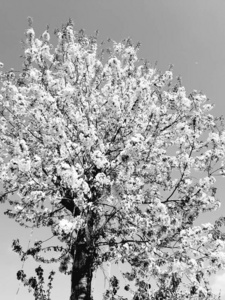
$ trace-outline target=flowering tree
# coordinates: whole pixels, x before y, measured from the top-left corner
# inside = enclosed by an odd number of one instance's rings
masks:
[[[1,72],[0,163],[0,175],[3,188],[0,200],[9,202],[12,208],[5,212],[22,226],[49,227],[59,241],[59,246],[45,247],[43,241],[38,241],[25,252],[17,240],[13,242],[13,249],[20,254],[23,260],[30,256],[41,262],[60,262],[60,271],[71,275],[71,300],[91,299],[91,284],[93,272],[106,261],[128,263],[130,271],[123,274],[128,283],[125,288],[134,300],[185,299],[214,299],[208,280],[209,276],[225,266],[224,236],[220,229],[224,224],[224,217],[213,224],[208,223],[197,227],[194,222],[200,214],[217,209],[221,204],[216,198],[215,175],[225,175],[225,135],[221,118],[216,118],[207,112],[213,108],[204,94],[195,91],[188,96],[180,81],[172,85],[172,70],[162,74],[137,58],[138,46],[134,47],[130,40],[119,43],[114,42],[110,52],[104,56],[97,48],[96,37],[87,37],[82,31],[75,33],[71,20],[55,33],[59,41],[54,49],[50,42],[48,29],[37,39],[30,20],[26,36],[23,68],[21,72]],[[18,278],[35,290],[35,299],[49,299],[49,294],[42,295],[43,273],[39,267],[36,271],[39,281],[34,277],[28,280],[22,270],[17,273]],[[119,286],[118,280],[115,276],[110,279],[111,287],[104,293],[104,299],[127,299],[117,294]],[[51,259],[45,257],[45,250],[53,250]],[[17,196],[10,198],[11,193]]]

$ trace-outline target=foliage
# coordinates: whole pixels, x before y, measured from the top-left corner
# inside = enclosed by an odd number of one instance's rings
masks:
[[[24,286],[28,286],[30,293],[33,289],[33,293],[35,300],[50,300],[50,295],[52,287],[52,283],[55,272],[51,271],[48,277],[49,282],[47,286],[48,286],[47,290],[45,291],[43,286],[44,284],[44,279],[43,272],[44,272],[41,266],[35,269],[35,270],[37,277],[31,277],[28,279],[26,279],[26,275],[23,270],[19,270],[17,273],[17,279],[21,281],[24,285]]]
[[[214,299],[209,286],[208,277],[225,267],[224,236],[220,228],[224,225],[223,217],[213,225],[209,223],[197,226],[195,222],[200,214],[218,209],[220,202],[216,197],[216,175],[224,175],[225,139],[222,118],[216,118],[208,112],[213,108],[204,94],[194,91],[188,95],[179,79],[174,85],[172,69],[162,73],[136,57],[140,45],[134,46],[129,39],[119,43],[113,42],[109,52],[98,49],[96,36],[88,37],[83,31],[75,32],[71,21],[55,31],[58,41],[55,49],[50,43],[50,36],[48,28],[40,38],[36,38],[31,19],[24,44],[23,68],[21,72],[1,72],[0,121],[0,176],[4,190],[0,198],[13,207],[5,212],[22,226],[51,228],[53,235],[58,238],[60,246],[43,247],[43,241],[37,242],[35,246],[24,253],[18,241],[14,241],[14,248],[24,259],[31,254],[39,262],[61,261],[60,271],[70,274],[77,245],[85,244],[88,255],[92,254],[94,270],[107,261],[128,263],[131,270],[122,275],[129,281],[125,288],[136,299]],[[123,299],[118,293],[118,279],[114,278],[110,281],[112,288],[104,294],[105,299]],[[58,258],[53,254],[52,259],[46,259],[44,251],[60,252]],[[14,193],[18,198],[9,198]]]

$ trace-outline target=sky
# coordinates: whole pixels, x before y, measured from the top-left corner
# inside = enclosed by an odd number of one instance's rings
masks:
[[[31,16],[34,21],[33,25],[37,36],[41,35],[49,24],[51,33],[71,18],[75,21],[75,30],[84,29],[90,35],[99,29],[99,41],[105,40],[109,37],[118,42],[130,36],[134,42],[140,42],[142,46],[138,56],[148,59],[154,65],[157,61],[157,67],[163,71],[167,70],[170,64],[174,65],[174,76],[181,76],[183,84],[190,93],[193,89],[202,91],[215,104],[214,115],[224,115],[225,109],[224,89],[225,83],[225,0],[219,0],[103,0],[0,0],[0,61],[5,64],[6,69],[13,68],[20,71],[22,62],[20,57],[22,50],[20,41],[24,38],[24,33],[27,28],[27,17]],[[1,238],[0,257],[0,295],[3,300],[29,300],[34,298],[21,284],[18,292],[19,283],[16,278],[16,271],[22,268],[22,264],[18,256],[11,251],[11,244],[13,239],[20,238],[24,246],[35,239],[36,233],[31,234],[31,230],[24,230],[3,214],[7,207],[4,203],[0,208],[0,234]],[[69,299],[70,287],[70,278],[59,274],[55,279],[52,300]],[[212,280],[212,285],[215,290],[221,291],[225,299],[225,273],[221,272]],[[103,271],[100,271],[96,280],[98,287],[95,292],[95,298],[101,300],[99,296],[100,290],[105,287]],[[205,215],[202,220],[209,221],[225,213],[225,204],[213,215]],[[218,196],[223,204],[225,200],[223,192],[223,180],[218,177]],[[29,260],[25,262],[24,268],[32,275],[31,270],[38,265]],[[106,267],[106,272],[114,271]],[[47,266],[47,270],[51,271],[51,266]],[[47,232],[40,232],[48,236]]]

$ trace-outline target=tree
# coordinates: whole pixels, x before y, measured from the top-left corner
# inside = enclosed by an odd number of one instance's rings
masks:
[[[208,113],[213,107],[204,94],[194,91],[188,96],[180,80],[174,83],[171,70],[161,73],[146,62],[137,58],[138,45],[136,46],[128,39],[120,43],[113,42],[110,51],[98,51],[96,36],[88,37],[83,31],[75,32],[71,20],[59,30],[54,31],[59,41],[55,49],[50,43],[49,28],[37,39],[30,18],[24,46],[24,61],[22,71],[17,73],[13,70],[1,72],[1,90],[0,147],[1,151],[0,174],[3,190],[0,201],[7,201],[12,208],[5,212],[22,226],[49,227],[59,241],[59,246],[44,247],[44,241],[39,241],[27,250],[23,250],[18,240],[13,242],[13,248],[24,260],[29,256],[40,262],[60,262],[60,271],[71,275],[71,300],[91,300],[91,284],[94,271],[106,261],[129,263],[130,271],[123,274],[128,282],[124,289],[130,292],[134,300],[155,299],[214,299],[208,280],[210,275],[225,267],[225,254],[223,250],[225,237],[221,228],[225,222],[223,216],[213,224],[208,223],[197,226],[195,222],[200,214],[217,209],[221,202],[216,198],[215,175],[225,175],[224,159],[225,155],[225,134],[222,117],[217,118]],[[43,292],[43,271],[41,267],[36,270],[38,280],[34,276],[28,280],[22,270],[17,273],[18,278],[35,291],[35,299],[49,299],[50,295]],[[126,299],[117,294],[120,284],[115,276],[110,279],[111,287],[105,292],[104,299]],[[45,257],[45,250],[53,252],[51,260]],[[50,273],[50,286],[54,275]]]

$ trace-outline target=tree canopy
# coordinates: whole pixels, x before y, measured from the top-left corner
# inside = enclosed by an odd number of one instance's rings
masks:
[[[115,276],[110,279],[111,287],[104,293],[104,299],[158,300],[163,299],[216,299],[210,288],[209,277],[225,267],[224,236],[221,228],[225,223],[223,216],[213,224],[195,225],[200,214],[220,208],[220,201],[216,197],[216,175],[225,176],[225,133],[222,119],[209,113],[213,106],[202,92],[194,91],[188,95],[180,79],[174,82],[171,68],[163,74],[147,62],[136,57],[140,45],[134,45],[130,39],[119,42],[111,41],[111,48],[105,50],[97,45],[97,35],[88,37],[83,30],[76,32],[71,20],[60,29],[55,31],[58,41],[56,46],[51,45],[48,27],[40,38],[36,37],[30,20],[24,44],[23,66],[21,71],[1,71],[0,119],[0,177],[3,187],[1,202],[7,201],[11,207],[5,212],[22,226],[49,227],[59,241],[59,245],[45,248],[43,241],[38,241],[27,250],[23,250],[18,240],[13,241],[13,249],[20,254],[23,260],[30,256],[41,262],[60,262],[59,270],[71,276],[71,300],[91,300],[91,285],[93,272],[106,261],[127,263],[131,269],[125,273],[127,297],[118,295],[119,282]],[[36,277],[28,280],[23,272],[19,271],[17,277],[34,290],[35,299],[49,299],[50,295],[40,296]],[[36,269],[38,279],[42,282],[42,269]],[[46,250],[53,252],[50,259],[45,257]]]

